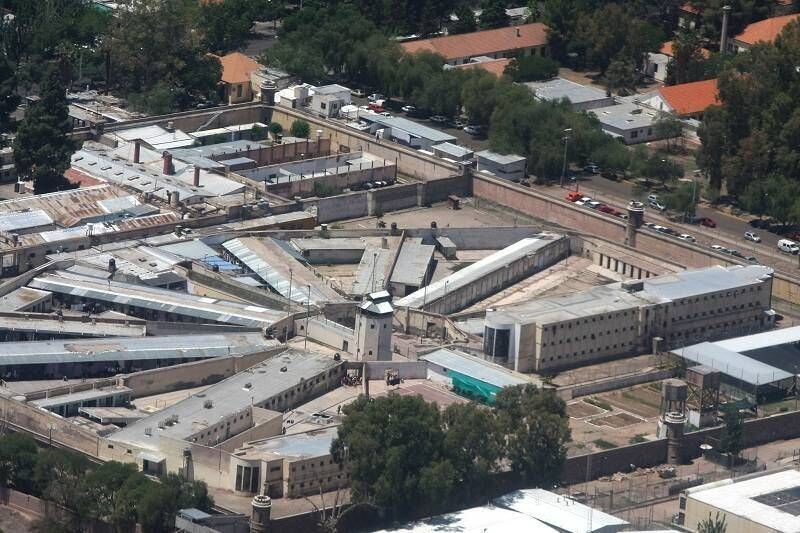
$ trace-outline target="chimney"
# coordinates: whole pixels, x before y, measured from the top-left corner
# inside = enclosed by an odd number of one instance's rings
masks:
[[[166,175],[173,175],[172,155],[168,151],[164,151],[162,155],[163,163],[163,174]]]
[[[199,187],[200,181],[200,168],[197,166],[194,167],[193,180],[193,186],[195,187]]]
[[[140,163],[140,156],[141,142],[138,138],[134,142],[133,163],[138,164]]]
[[[517,37],[521,37],[521,35],[519,27],[516,27],[516,35]]]
[[[730,5],[725,5],[722,9],[723,13],[723,17],[722,24],[720,42],[720,53],[725,55],[726,51],[728,25],[729,15],[732,9]]]
[[[272,531],[271,522],[271,499],[267,496],[262,494],[254,497],[251,504],[250,533],[268,533]]]
[[[179,191],[175,190],[177,191],[173,191],[169,204],[174,207],[180,206],[179,205],[180,198]]]

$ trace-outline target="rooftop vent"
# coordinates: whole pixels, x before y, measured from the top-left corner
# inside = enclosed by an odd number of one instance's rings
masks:
[[[244,388],[247,389],[251,389],[252,387],[252,383],[250,382],[248,382],[244,384]]]
[[[211,409],[213,406],[213,402],[210,400],[205,400],[203,406],[207,409]]]
[[[285,366],[283,367],[281,367],[280,372],[284,372],[283,373],[287,372],[288,368]]]

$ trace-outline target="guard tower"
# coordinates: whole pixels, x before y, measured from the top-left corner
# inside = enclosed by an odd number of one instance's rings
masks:
[[[682,441],[686,419],[685,413],[687,396],[687,384],[677,379],[669,379],[664,381],[662,386],[661,415],[659,421],[658,434],[662,439],[665,435],[667,439],[667,464],[682,464]]]
[[[368,294],[357,310],[355,329],[357,355],[358,359],[367,361],[372,360],[388,361],[392,359],[391,347],[393,315],[394,311],[391,301],[391,295],[385,290]]]
[[[687,401],[688,419],[693,426],[700,427],[707,427],[715,424],[717,420],[717,414],[719,407],[719,401],[721,374],[718,370],[702,365],[697,365],[687,369],[685,379],[688,391]]]
[[[250,533],[271,533],[271,501],[270,497],[262,494],[254,497],[251,503],[252,511],[250,522]]]
[[[644,207],[643,203],[636,201],[629,201],[627,208],[628,218],[626,232],[626,244],[632,247],[636,247],[636,231],[643,225]]]

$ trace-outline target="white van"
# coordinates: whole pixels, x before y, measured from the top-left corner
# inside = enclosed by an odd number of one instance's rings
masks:
[[[793,241],[786,239],[782,239],[778,241],[777,246],[778,249],[783,252],[793,254],[798,254],[800,251],[800,247]]]

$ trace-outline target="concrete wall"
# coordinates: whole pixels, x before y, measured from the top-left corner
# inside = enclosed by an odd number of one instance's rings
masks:
[[[396,179],[396,169],[392,163],[385,166],[381,165],[371,168],[356,169],[343,173],[310,177],[288,181],[288,177],[281,183],[282,176],[278,179],[278,183],[267,185],[267,191],[285,198],[293,198],[297,196],[309,196],[314,194],[316,184],[339,189],[351,188],[369,181]]]
[[[330,138],[335,152],[337,146],[346,148],[337,151],[365,151],[384,159],[394,161],[401,173],[424,180],[451,176],[462,172],[460,165],[448,162],[438,158],[422,154],[415,150],[386,140],[376,140],[373,136],[362,133],[347,127],[341,123],[324,120],[298,110],[281,107],[273,107],[271,111],[271,121],[280,123],[288,132],[294,120],[304,120],[310,124],[312,132],[321,128],[323,138]]]
[[[370,380],[383,380],[385,375],[385,371],[389,369],[393,369],[398,371],[401,379],[427,379],[427,363],[424,361],[367,361],[367,375]],[[358,361],[345,362],[345,367],[349,369],[361,369],[365,363]]]
[[[575,206],[569,202],[542,195],[531,189],[504,182],[482,174],[475,174],[473,180],[473,188],[475,196],[544,220],[581,232],[586,232],[620,245],[625,242],[625,222],[602,214]],[[718,264],[723,265],[746,264],[721,255],[676,239],[646,231],[638,231],[636,238],[636,250],[661,258],[669,262],[684,265],[689,268],[699,268]],[[798,301],[800,297],[800,280],[783,272],[776,272],[772,288],[775,297],[788,301]]]
[[[660,370],[654,370],[647,372],[614,377],[585,384],[557,388],[560,397],[566,400],[579,397],[633,386],[638,384],[663,380],[676,376],[676,369],[664,369]]]
[[[334,322],[323,319],[314,318],[307,321],[304,319],[299,319],[295,320],[295,331],[298,336],[303,336],[307,333],[305,329],[307,324],[309,338],[338,350],[353,354],[356,353],[356,346],[354,330],[341,325]]]
[[[331,197],[316,199],[303,203],[304,210],[308,206],[316,206],[317,210],[317,218],[319,223],[325,223],[344,219],[361,217],[366,216],[368,212],[366,191],[358,191]]]
[[[248,102],[249,103],[218,107],[201,111],[188,111],[158,116],[135,119],[104,125],[104,130],[108,132],[135,127],[156,124],[166,127],[168,122],[172,122],[175,128],[191,133],[205,124],[205,130],[257,122],[265,122],[269,114],[268,109],[263,104]]]

